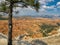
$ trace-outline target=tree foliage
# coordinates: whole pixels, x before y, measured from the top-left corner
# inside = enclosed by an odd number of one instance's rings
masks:
[[[38,10],[40,7],[40,2],[39,4],[38,0],[37,1],[33,0],[12,0],[13,5],[12,3],[14,9],[15,6],[16,7],[28,7],[29,6],[37,11],[38,11]],[[0,12],[10,13],[9,12],[9,10],[10,0],[6,0],[0,3]],[[21,6],[17,5],[20,4],[21,4]]]

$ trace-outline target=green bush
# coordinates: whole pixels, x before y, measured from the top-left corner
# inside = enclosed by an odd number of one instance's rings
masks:
[[[57,23],[58,26],[60,26],[60,23]]]
[[[38,26],[42,29],[40,31],[43,35],[44,36],[48,36],[48,32],[49,33],[53,30],[54,30],[56,26],[46,24],[42,24],[40,27],[40,25]]]

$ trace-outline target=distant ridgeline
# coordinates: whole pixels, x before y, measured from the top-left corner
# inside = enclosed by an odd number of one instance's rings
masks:
[[[8,18],[1,15],[0,16],[0,20],[8,20]]]
[[[37,18],[45,18],[56,19],[60,19],[60,15],[21,15],[23,16],[20,15],[18,16],[14,16],[14,18],[15,18],[19,19],[17,18],[22,19],[26,19]]]

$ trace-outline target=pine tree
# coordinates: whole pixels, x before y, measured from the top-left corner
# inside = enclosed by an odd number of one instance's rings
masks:
[[[13,25],[12,25],[12,16],[13,14],[12,13],[13,13],[13,9],[14,7],[26,7],[27,8],[28,6],[32,7],[34,9],[38,12],[38,10],[40,6],[39,6],[39,1],[38,0],[5,0],[5,1],[0,3],[0,12],[8,13],[9,14],[9,17],[8,17],[8,26],[9,26],[9,30],[8,30],[8,45],[12,45],[12,28],[13,28]],[[19,6],[18,4],[21,4],[22,6]],[[17,5],[16,4],[17,4]]]

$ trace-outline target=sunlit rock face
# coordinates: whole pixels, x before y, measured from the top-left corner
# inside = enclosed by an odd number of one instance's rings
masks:
[[[0,39],[0,45],[7,45],[7,39]]]
[[[4,34],[0,33],[0,45],[7,45],[7,38]]]
[[[60,27],[58,30],[58,33],[60,33]]]

